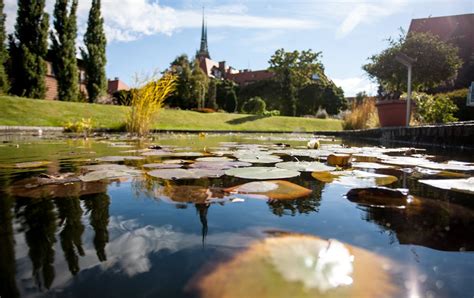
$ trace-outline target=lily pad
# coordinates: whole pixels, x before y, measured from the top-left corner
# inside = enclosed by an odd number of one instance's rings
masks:
[[[46,161],[33,161],[31,162],[24,162],[12,164],[0,164],[0,168],[15,168],[19,169],[32,168],[36,168],[45,166],[51,163],[52,162]]]
[[[474,194],[474,177],[470,177],[472,178],[464,179],[446,179],[424,180],[417,180],[421,183],[429,185],[438,188],[442,189],[455,191],[469,193]]]
[[[332,166],[336,166],[345,167],[349,165],[351,161],[351,155],[349,154],[331,154],[327,157],[327,161],[328,165]]]
[[[115,171],[126,171],[130,169],[132,169],[131,168],[125,165],[111,164],[99,164],[95,165],[91,165],[83,166],[80,168],[86,171],[96,171],[100,170]]]
[[[311,162],[304,161],[300,162],[285,162],[277,163],[275,166],[279,168],[303,172],[316,172],[329,171],[333,171],[337,168],[329,166],[328,166],[320,162]]]
[[[85,174],[78,177],[81,181],[85,182],[98,181],[108,179],[129,178],[140,175],[142,172],[138,170],[130,169],[126,169],[128,170],[100,170],[89,172]]]
[[[119,162],[129,160],[141,160],[145,159],[143,157],[135,156],[104,156],[106,157],[102,157],[96,158],[96,161],[105,162]]]
[[[380,185],[387,185],[395,182],[398,180],[395,176],[372,173],[364,171],[355,170],[353,171],[345,171],[323,172],[316,172],[312,173],[313,177],[318,180],[325,183],[331,183],[354,187],[370,187]]]
[[[235,161],[199,161],[192,164],[189,166],[193,168],[212,169],[218,169],[225,170],[233,168],[245,167],[249,167],[253,164],[247,162]]]
[[[209,177],[210,178],[216,178],[225,174],[222,170],[208,169],[190,168],[192,169],[160,169],[151,171],[147,173],[150,176],[157,178],[169,180],[178,179],[197,179]]]
[[[378,163],[370,162],[354,162],[351,164],[353,168],[373,169],[382,169],[393,168],[393,166]]]
[[[197,158],[196,161],[205,162],[223,162],[231,161],[235,160],[227,157],[199,157],[201,158]]]
[[[403,166],[415,166],[437,170],[456,171],[474,171],[474,166],[465,163],[459,162],[453,162],[453,161],[445,163],[439,163],[431,161],[425,158],[407,157],[394,157],[389,159],[383,160],[380,162],[387,164]]]
[[[347,199],[358,204],[381,207],[399,207],[397,208],[405,207],[412,201],[407,195],[405,191],[394,189],[382,187],[371,187],[369,188],[355,188],[350,190],[346,195]]]
[[[398,289],[393,285],[390,275],[390,271],[394,266],[391,261],[366,250],[345,244],[335,240],[324,240],[320,238],[311,236],[286,234],[281,236],[271,237],[254,243],[243,252],[226,262],[220,264],[211,271],[205,271],[194,279],[190,286],[192,290],[199,292],[201,296],[210,298],[221,297],[231,298],[236,297],[330,297],[387,297],[394,296]]]
[[[148,164],[144,164],[143,166],[144,168],[155,169],[172,169],[181,168],[182,166],[182,164],[174,163],[152,163]]]
[[[260,155],[240,155],[238,158],[239,161],[251,163],[267,164],[268,163],[277,163],[282,161],[282,159],[276,156],[271,155],[267,154],[262,154]]]
[[[244,168],[235,168],[224,171],[226,175],[246,179],[264,180],[271,179],[277,179],[290,178],[295,177],[300,175],[299,171],[288,170],[275,167],[248,167]]]
[[[230,193],[249,194],[255,194],[262,195],[270,199],[284,200],[285,199],[294,199],[304,197],[309,195],[312,191],[308,189],[287,181],[281,180],[272,180],[268,181],[256,182],[251,182],[237,186],[225,189],[225,191]]]

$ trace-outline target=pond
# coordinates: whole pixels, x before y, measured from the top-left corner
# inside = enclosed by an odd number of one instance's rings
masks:
[[[310,135],[288,134],[257,135],[253,134],[162,134],[141,142],[118,135],[107,135],[86,140],[67,137],[4,137],[0,147],[0,297],[223,297],[337,297],[341,296],[388,297],[471,297],[474,292],[474,179],[474,156],[470,153],[436,152],[419,148],[387,148],[373,145],[346,143],[338,139],[321,137],[319,149],[307,149]]]

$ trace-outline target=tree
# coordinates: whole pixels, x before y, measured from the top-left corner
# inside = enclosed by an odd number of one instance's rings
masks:
[[[78,0],[72,0],[69,13],[68,8],[69,0],[56,0],[54,11],[54,29],[51,33],[53,60],[53,67],[58,85],[58,96],[59,100],[70,101],[77,101],[79,93],[78,76],[78,68],[77,63],[75,41],[77,34],[76,13]]]
[[[85,64],[86,76],[86,86],[90,102],[94,102],[102,96],[106,94],[107,86],[107,80],[105,72],[106,60],[106,38],[103,26],[104,21],[100,11],[101,5],[101,0],[93,0],[89,14],[87,28],[84,38],[86,49],[81,48],[81,54]]]
[[[405,36],[403,32],[397,40],[389,39],[390,46],[378,54],[370,57],[371,62],[363,66],[363,68],[371,78],[377,81],[385,91],[391,92],[407,90],[407,71],[405,66],[398,62],[395,58],[399,53],[402,53],[416,59],[413,65],[412,84],[414,90],[425,90],[439,86],[455,79],[462,62],[458,55],[458,49],[451,45],[441,41],[437,36],[427,33],[418,33],[414,32]]]
[[[284,70],[283,79],[281,84],[283,101],[281,110],[283,115],[290,116],[296,116],[296,92],[295,83],[294,83],[291,70],[287,68]]]
[[[208,96],[206,107],[212,109],[216,110],[218,109],[216,101],[217,85],[216,80],[214,79],[210,79],[208,90]]]
[[[236,84],[232,81],[228,80],[224,80],[218,82],[216,90],[216,99],[218,107],[226,111],[231,113],[235,112],[238,106],[238,103],[236,89]]]
[[[0,0],[0,94],[4,94],[8,93],[9,89],[9,82],[7,74],[5,67],[8,60],[8,52],[5,47],[6,37],[5,23],[6,19],[6,14],[3,13],[4,8],[4,4],[3,0]]]
[[[9,36],[9,47],[11,62],[9,71],[12,78],[11,92],[17,95],[33,98],[44,98],[46,90],[45,81],[45,76],[47,68],[45,60],[48,49],[48,43],[49,15],[44,12],[45,4],[45,0],[18,0],[18,8],[14,34]]]
[[[265,101],[261,98],[257,96],[250,99],[243,105],[243,111],[250,114],[263,115],[265,114],[266,109],[266,105]]]
[[[196,59],[192,65],[192,76],[191,78],[192,96],[195,102],[195,106],[198,108],[203,108],[205,103],[205,96],[207,91],[208,85],[208,80],[207,76],[201,68],[199,64],[199,60]]]
[[[192,79],[192,71],[191,64],[186,54],[182,54],[175,59],[170,65],[169,71],[177,76],[177,83],[176,92],[166,101],[170,106],[177,107],[184,109],[192,108],[193,102],[192,87],[191,83]]]

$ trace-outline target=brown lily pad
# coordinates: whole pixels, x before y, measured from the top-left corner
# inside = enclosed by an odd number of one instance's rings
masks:
[[[360,204],[374,206],[404,207],[406,207],[411,201],[410,199],[404,191],[382,187],[372,187],[368,188],[355,188],[350,190],[346,195],[347,199],[353,202]]]
[[[256,194],[260,196],[264,196],[270,199],[282,200],[299,198],[307,196],[312,192],[311,190],[285,180],[271,180],[265,181],[251,182],[225,189],[225,191],[229,193],[250,194]]]

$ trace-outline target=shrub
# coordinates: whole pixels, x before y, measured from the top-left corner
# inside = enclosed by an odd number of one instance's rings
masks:
[[[154,76],[151,78],[145,78],[140,88],[132,89],[131,96],[131,108],[127,116],[126,125],[128,132],[141,136],[148,134],[153,120],[155,116],[163,106],[163,104],[167,97],[171,95],[175,91],[177,78],[174,74],[167,73],[158,80]]]
[[[261,98],[257,96],[250,99],[244,104],[243,108],[242,108],[245,113],[260,115],[264,115],[264,114],[266,110],[266,105],[265,101]]]
[[[324,119],[328,118],[328,114],[326,110],[326,109],[319,107],[316,113],[316,118],[320,119]]]
[[[129,106],[131,105],[132,95],[132,91],[130,90],[121,90],[114,92],[112,96],[113,96],[115,103],[115,104],[120,105]]]
[[[453,115],[459,108],[450,100],[450,98],[443,94],[434,95],[430,95],[423,93],[413,93],[413,99],[416,103],[417,107],[417,113],[416,117],[420,122],[425,123],[445,123],[459,120]]]
[[[93,126],[92,119],[88,118],[87,119],[83,118],[81,120],[75,121],[74,122],[70,121],[65,124],[64,128],[66,132],[83,133],[85,138],[86,137],[90,134],[93,128]]]
[[[265,111],[264,113],[264,116],[270,116],[268,117],[275,116],[280,116],[280,111],[278,110],[273,110],[269,111]]]
[[[354,103],[352,104],[351,111],[347,113],[343,117],[343,130],[360,129],[364,129],[378,127],[379,125],[378,119],[378,115],[376,111],[375,100],[373,99],[367,99],[360,104]]]
[[[454,113],[454,117],[458,118],[461,121],[465,121],[474,120],[474,107],[470,107],[466,105],[467,101],[468,92],[468,88],[460,89],[445,93],[439,93],[434,96],[446,96],[457,106],[458,110]]]

